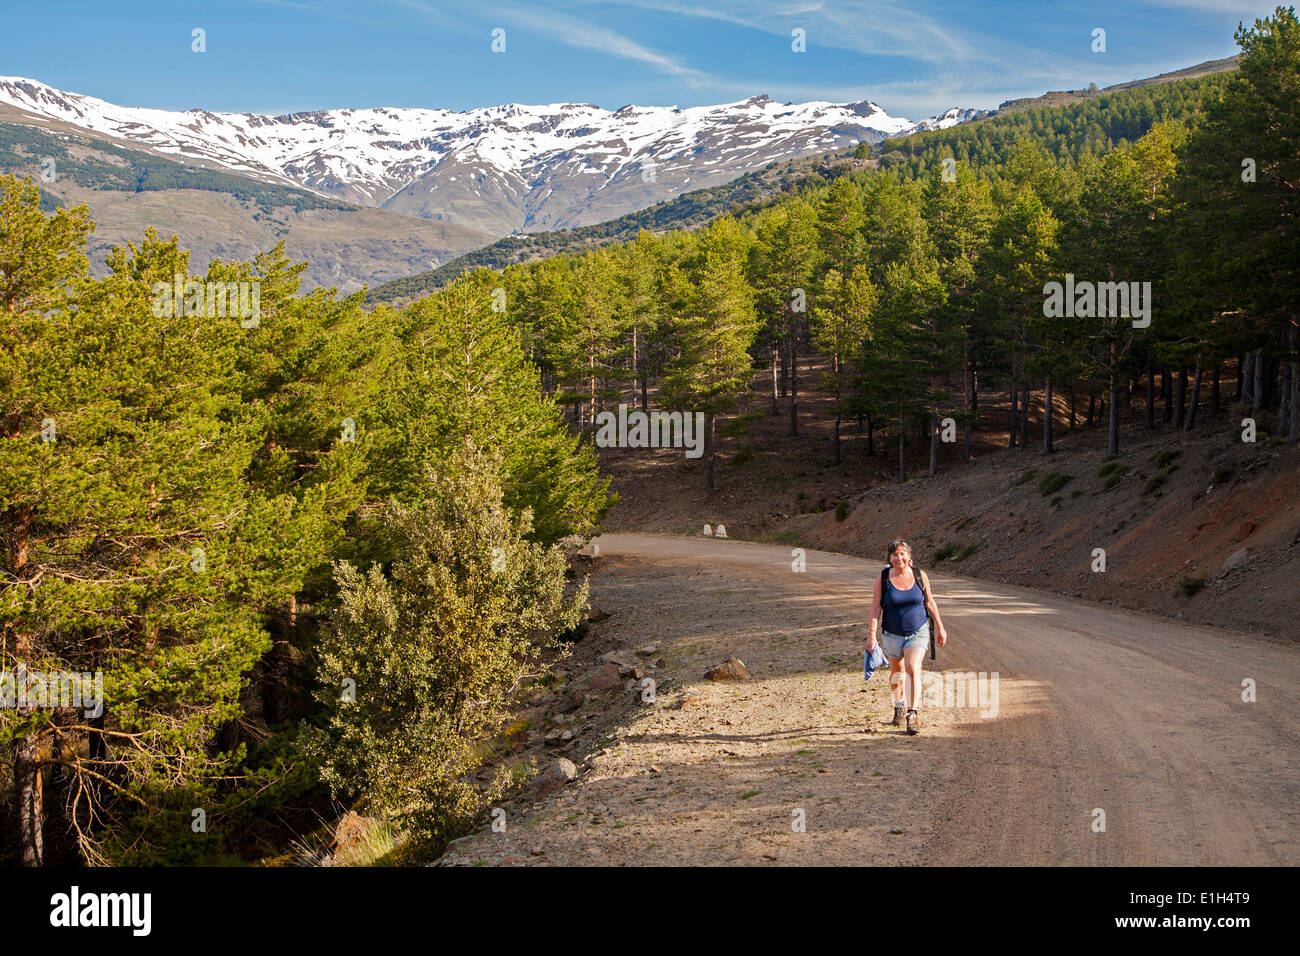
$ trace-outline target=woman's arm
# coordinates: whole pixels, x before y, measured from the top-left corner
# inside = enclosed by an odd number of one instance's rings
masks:
[[[928,576],[925,571],[920,571],[925,586],[926,602],[927,609],[935,621],[939,646],[945,646],[947,637],[946,631],[937,608]]]
[[[881,613],[881,582],[878,575],[875,580],[871,617],[869,627],[869,633],[866,648],[869,653],[875,647],[877,640],[877,630]]]

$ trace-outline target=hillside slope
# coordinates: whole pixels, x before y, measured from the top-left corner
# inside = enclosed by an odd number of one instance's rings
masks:
[[[920,125],[904,136],[877,143],[878,159],[858,159],[851,153],[817,155],[776,163],[719,186],[691,191],[617,219],[579,228],[510,236],[430,270],[371,289],[370,301],[405,304],[446,284],[464,272],[481,267],[496,269],[560,253],[575,253],[633,239],[641,228],[657,233],[671,229],[692,229],[724,214],[745,212],[779,200],[780,196],[864,167],[882,168],[912,177],[925,175],[944,156],[975,164],[981,176],[994,176],[1016,142],[1029,138],[1060,159],[1079,159],[1085,152],[1104,153],[1121,142],[1139,139],[1157,120],[1186,119],[1198,109],[1203,95],[1221,81],[1223,73],[1235,67],[1235,59],[1213,61],[1162,76],[1119,84],[1100,91],[1080,91],[1020,101],[990,115],[970,114]]]
[[[680,451],[604,449],[600,461],[620,496],[605,529],[700,535],[704,523],[723,524],[731,537],[834,550],[884,561],[887,542],[900,535],[913,543],[920,566],[1223,626],[1248,627],[1283,636],[1300,616],[1300,451],[1267,442],[1243,443],[1228,408],[1216,420],[1207,414],[1191,436],[1164,426],[1149,432],[1139,424],[1124,425],[1119,460],[1104,473],[1105,428],[1080,425],[1069,431],[1065,404],[1057,406],[1055,454],[1043,457],[1034,441],[1041,432],[1041,418],[1032,417],[1029,450],[1006,450],[1007,399],[981,395],[982,422],[975,435],[973,463],[960,462],[960,446],[941,446],[939,475],[924,477],[926,446],[911,442],[908,483],[898,483],[897,449],[875,444],[875,456],[867,456],[865,436],[846,425],[842,465],[832,465],[826,394],[814,390],[800,395],[800,438],[790,439],[787,408],[772,416],[761,373],[748,408],[756,417],[746,434],[722,440],[716,494],[705,494],[702,463],[685,459]],[[1059,490],[1040,493],[1040,483],[1054,472],[1071,476]],[[1106,550],[1106,572],[1092,572],[1095,547]],[[936,561],[935,552],[947,545],[948,555]],[[812,363],[801,378],[812,383]]]
[[[144,150],[129,149],[73,131],[64,124],[33,125],[36,119],[0,105],[0,173],[29,177],[42,189],[42,204],[46,209],[85,203],[97,227],[87,246],[94,272],[103,274],[105,256],[111,245],[141,240],[147,227],[155,226],[163,236],[178,235],[182,247],[191,251],[191,270],[202,273],[212,258],[249,259],[284,238],[290,258],[308,261],[303,287],[336,286],[349,293],[368,281],[380,283],[453,258],[488,241],[491,236],[457,225],[329,199],[296,187],[239,176],[203,165],[179,162]]]

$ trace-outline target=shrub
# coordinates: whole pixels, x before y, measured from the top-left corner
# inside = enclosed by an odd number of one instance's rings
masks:
[[[1178,588],[1178,593],[1183,596],[1189,597],[1193,596],[1204,588],[1207,583],[1205,579],[1191,576],[1185,576],[1179,581]]]
[[[1040,494],[1044,496],[1058,492],[1074,477],[1063,473],[1054,472],[1045,476],[1040,482],[1038,486]]]
[[[521,738],[526,740],[527,733],[531,728],[531,722],[527,719],[518,719],[507,726],[503,731],[502,735],[508,746],[517,742],[517,738]]]
[[[1117,461],[1112,458],[1104,463],[1097,471],[1097,477],[1103,478],[1113,473],[1120,467]]]
[[[835,518],[837,522],[843,522],[848,516],[850,509],[849,504],[847,500],[841,500],[837,505],[835,511]]]
[[[1213,483],[1217,484],[1221,484],[1226,482],[1232,478],[1235,472],[1234,466],[1231,464],[1218,465],[1213,471],[1212,476]]]
[[[956,544],[952,542],[947,542],[935,551],[933,557],[933,563],[937,563],[950,557],[957,552],[958,548]]]
[[[1181,450],[1175,449],[1169,449],[1158,454],[1155,460],[1155,464],[1157,468],[1163,468],[1169,464],[1175,459],[1181,455]]]
[[[1055,495],[1051,500],[1050,505],[1054,507],[1059,505],[1063,499],[1063,496],[1059,495]]]
[[[485,789],[474,785],[473,775],[483,761],[482,743],[497,736],[511,689],[537,664],[548,635],[575,626],[588,601],[585,583],[566,601],[563,549],[530,540],[531,512],[516,513],[503,506],[502,459],[465,445],[420,490],[414,506],[389,505],[381,527],[395,557],[387,571],[376,562],[365,572],[342,560],[333,565],[340,598],[334,625],[321,641],[317,699],[326,707],[325,727],[305,730],[305,751],[321,759],[321,779],[337,798],[357,798],[364,811],[386,818],[410,837],[412,850],[437,852],[491,803],[508,783],[499,776]],[[349,677],[356,681],[356,699],[340,702],[339,689]]]
[[[1121,481],[1123,476],[1122,473],[1117,471],[1110,475],[1103,484],[1103,489],[1108,490],[1116,486]]]
[[[957,554],[954,560],[959,562],[969,557],[979,549],[980,544],[976,543],[971,543],[964,547]]]
[[[752,446],[744,446],[728,459],[727,466],[732,469],[738,469],[751,462],[754,457],[754,450]]]
[[[1075,488],[1071,493],[1071,497],[1072,499],[1080,497],[1084,493],[1082,489]]]
[[[1029,469],[1026,471],[1021,473],[1013,484],[1013,487],[1022,485],[1033,479],[1037,473],[1037,469]]]
[[[1145,484],[1143,490],[1143,495],[1150,495],[1155,493],[1164,485],[1168,478],[1168,474],[1164,472],[1158,472],[1149,479]]]

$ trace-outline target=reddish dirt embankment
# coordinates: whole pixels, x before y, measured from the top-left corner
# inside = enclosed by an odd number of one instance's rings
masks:
[[[1102,451],[1084,451],[1048,458],[1015,452],[999,453],[938,478],[873,489],[855,501],[843,523],[831,512],[785,523],[808,545],[884,559],[884,546],[893,536],[909,537],[923,566],[1221,626],[1294,638],[1300,603],[1300,450],[1238,448],[1226,439],[1209,438],[1171,449],[1168,445],[1134,444],[1117,462],[1130,468],[1111,489],[1097,472],[1104,466]],[[1059,491],[1041,494],[1039,483],[1052,473],[1074,476]],[[1160,468],[1156,462],[1173,452],[1178,454]],[[1166,474],[1158,489],[1143,491]],[[945,545],[951,554],[936,561]]]
[[[704,524],[724,524],[730,537],[845,552],[884,562],[888,541],[897,536],[911,541],[921,567],[1040,589],[1186,620],[1292,637],[1300,612],[1300,449],[1243,440],[1227,408],[1217,419],[1205,413],[1192,435],[1163,424],[1150,432],[1131,420],[1122,429],[1120,456],[1107,462],[1105,427],[1068,429],[1058,421],[1055,454],[1041,455],[1041,424],[1033,420],[1029,449],[1006,449],[1005,406],[987,399],[972,463],[961,461],[961,445],[941,445],[938,477],[925,477],[925,447],[912,440],[908,482],[899,483],[896,450],[876,441],[873,456],[854,422],[843,423],[841,464],[833,464],[829,398],[815,390],[800,396],[799,436],[790,437],[788,406],[775,415],[760,388],[747,403],[751,419],[746,433],[721,440],[715,493],[705,493],[702,461],[686,459],[680,450],[603,450],[600,462],[621,497],[606,523],[606,530],[700,535]],[[1055,472],[1070,477],[1056,490],[1040,484]],[[1105,551],[1105,571],[1101,566],[1096,549]]]

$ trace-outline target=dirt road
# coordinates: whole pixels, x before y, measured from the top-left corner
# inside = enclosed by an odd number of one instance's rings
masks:
[[[808,550],[805,572],[793,571],[791,547],[704,538],[619,534],[597,540],[605,567],[592,578],[593,604],[611,613],[618,647],[657,643],[671,679],[652,705],[629,698],[625,719],[560,794],[516,811],[505,832],[486,831],[458,842],[444,862],[467,864],[1032,864],[1179,865],[1300,863],[1300,651],[1292,644],[1178,623],[1010,586],[930,574],[950,639],[936,665],[948,682],[924,707],[922,734],[911,738],[882,723],[890,713],[885,680],[862,681],[861,656],[873,580],[884,563]],[[744,683],[708,683],[703,671],[735,653],[755,677]],[[979,686],[954,677],[985,673],[985,699],[957,701],[954,691]],[[1243,681],[1254,681],[1255,702],[1243,702]]]

